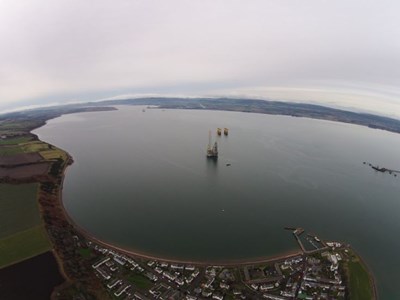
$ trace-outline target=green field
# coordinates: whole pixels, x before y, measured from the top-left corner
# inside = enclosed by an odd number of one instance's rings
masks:
[[[0,146],[0,156],[3,155],[12,155],[22,153],[24,153],[24,150],[19,146]]]
[[[31,129],[41,125],[43,123],[42,122],[38,120],[34,120],[26,119],[24,120],[13,120],[2,122],[0,124],[0,130],[1,134],[15,135],[24,134],[25,134]]]
[[[52,160],[60,158],[64,160],[68,159],[67,158],[67,156],[65,152],[57,149],[53,149],[55,150],[52,150],[42,151],[38,153],[45,159],[48,160]]]
[[[147,290],[153,286],[153,283],[147,278],[141,275],[137,274],[136,275],[132,275],[128,277],[128,281],[133,284],[137,287],[144,290]]]
[[[90,257],[92,252],[91,253],[91,249],[87,248],[82,248],[78,249],[79,254],[84,258],[88,258]]]
[[[25,143],[27,144],[21,144],[21,146],[25,153],[26,152],[37,152],[49,150],[49,145],[45,143],[38,141],[34,141],[36,142]]]
[[[51,245],[44,229],[37,201],[38,183],[26,184],[16,185],[0,184],[0,268],[10,265],[35,256],[51,249]]]
[[[363,264],[359,260],[355,260],[348,263],[348,273],[349,279],[350,295],[350,299],[355,300],[367,300],[374,299],[374,295],[370,279],[369,274],[367,270]]]
[[[5,139],[0,139],[0,145],[15,145],[28,142],[32,140],[34,138],[31,136],[22,136],[13,138]]]
[[[48,144],[38,141],[32,141],[30,142],[17,144],[15,145],[9,144],[11,145],[0,145],[0,153],[4,152],[5,153],[9,152],[9,154],[24,153],[38,152],[43,151],[47,151],[50,149]]]
[[[38,226],[18,233],[8,237],[0,240],[0,269],[7,266],[24,260],[35,256],[45,252],[51,249],[51,245],[48,239],[47,234],[42,224]]]
[[[60,150],[56,149],[50,151],[49,145],[40,141],[29,141],[33,138],[29,137],[22,137],[6,140],[0,140],[0,155],[10,155],[22,153],[27,153],[38,152],[42,151],[48,156],[52,155],[52,156],[56,155],[61,156],[60,152],[65,153]]]
[[[23,153],[29,153],[38,152],[44,159],[48,160],[52,160],[60,158],[66,161],[67,157],[65,152],[61,150],[51,146],[49,144],[39,141],[29,141],[29,137],[23,137],[19,138],[12,139],[5,141],[0,139],[0,155],[11,155]]]
[[[16,185],[0,184],[0,239],[1,239],[14,234],[20,231],[40,225],[42,222],[37,201],[38,184],[28,184]]]

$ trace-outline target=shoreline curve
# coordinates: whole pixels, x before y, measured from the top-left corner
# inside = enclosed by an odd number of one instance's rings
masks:
[[[67,155],[69,160],[66,164],[62,172],[61,184],[57,200],[67,221],[68,221],[73,228],[88,240],[105,247],[109,248],[127,255],[142,259],[156,260],[168,262],[198,265],[222,265],[227,266],[266,263],[273,261],[285,259],[303,254],[301,249],[297,249],[289,250],[277,255],[264,256],[246,259],[246,258],[241,259],[217,260],[188,260],[170,257],[163,257],[135,250],[130,250],[114,244],[102,240],[96,237],[88,231],[76,223],[68,213],[64,205],[63,198],[63,188],[68,166],[72,165],[74,161],[71,155],[64,150],[63,150]]]

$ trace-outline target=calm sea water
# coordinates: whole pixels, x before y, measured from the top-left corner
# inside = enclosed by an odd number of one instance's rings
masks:
[[[118,111],[68,115],[51,121],[35,132],[43,139],[68,151],[76,161],[68,170],[64,187],[64,204],[71,217],[82,227],[98,238],[131,249],[163,257],[196,260],[230,260],[274,255],[297,248],[291,233],[282,229],[286,226],[299,226],[317,234],[322,238],[348,242],[360,253],[376,276],[381,299],[400,299],[400,291],[396,288],[400,274],[400,178],[376,172],[364,165],[364,161],[400,170],[400,135],[364,127],[332,122],[291,117],[229,112],[147,109],[144,113],[141,107],[119,107]],[[220,146],[220,156],[217,162],[207,160],[205,156],[209,129]],[[215,137],[216,127],[230,128],[229,136]]]

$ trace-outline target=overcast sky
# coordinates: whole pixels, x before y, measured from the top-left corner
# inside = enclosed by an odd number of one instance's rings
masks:
[[[258,1],[210,0],[108,1],[56,0],[0,0],[0,111],[35,105],[92,100],[127,95],[239,96],[312,102],[380,113],[400,118],[400,0],[262,0]]]

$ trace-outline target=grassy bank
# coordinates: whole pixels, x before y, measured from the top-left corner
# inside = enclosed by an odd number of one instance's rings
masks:
[[[371,300],[375,299],[375,296],[373,286],[373,282],[369,272],[366,267],[360,259],[354,253],[353,259],[347,262],[346,269],[347,274],[349,283],[349,290],[350,298],[348,299],[355,300]]]

